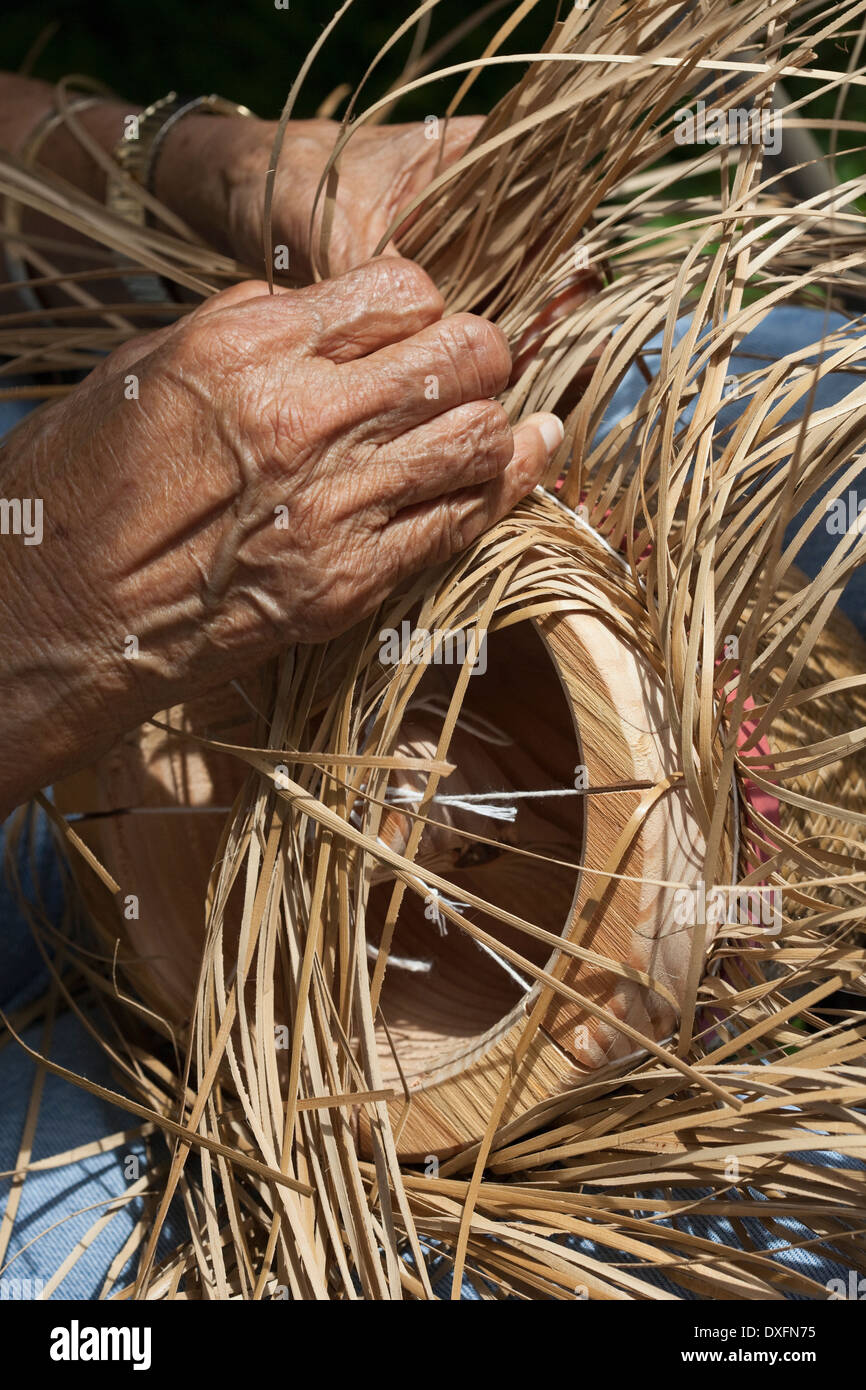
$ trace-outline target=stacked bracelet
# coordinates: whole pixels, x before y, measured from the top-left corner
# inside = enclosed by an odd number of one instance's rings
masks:
[[[215,94],[177,101],[176,108],[167,115],[153,137],[144,170],[143,185],[152,194],[155,190],[155,175],[158,159],[166,139],[173,128],[189,115],[194,113],[249,118],[255,119],[254,114],[248,107],[230,101]]]
[[[114,150],[115,162],[124,178],[108,178],[106,189],[106,207],[124,220],[140,228],[147,226],[146,205],[129,186],[130,179],[147,193],[153,194],[157,163],[168,135],[186,116],[194,113],[255,118],[251,109],[214,94],[190,98],[171,92],[139,113],[135,120],[133,134],[127,134]],[[14,234],[20,232],[21,203],[10,194],[2,199],[3,225],[14,236],[6,243],[5,256],[10,279],[16,282],[18,295],[29,311],[44,312],[44,306],[33,288],[25,282],[32,278],[24,243],[15,241]],[[32,168],[45,139],[71,115],[80,113],[98,103],[102,98],[87,95],[78,99],[62,110],[53,107],[41,117],[28,136],[20,152],[21,161]],[[118,273],[134,303],[164,303],[167,296],[174,297],[173,289],[157,275],[147,272],[133,275]]]
[[[125,136],[115,148],[115,159],[119,169],[147,193],[153,193],[157,161],[168,135],[186,116],[195,113],[253,118],[253,112],[248,108],[214,94],[192,98],[179,96],[173,91],[145,109],[137,118],[134,136]],[[143,228],[147,223],[147,210],[145,204],[131,192],[124,180],[109,179],[105,205],[125,220]],[[158,275],[144,274],[124,277],[125,284],[135,302],[165,302],[166,286]]]

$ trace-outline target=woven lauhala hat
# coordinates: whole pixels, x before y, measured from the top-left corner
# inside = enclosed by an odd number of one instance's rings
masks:
[[[443,174],[400,243],[442,286],[450,307],[493,314],[521,352],[506,404],[512,412],[559,407],[567,435],[545,486],[448,569],[427,575],[326,649],[296,649],[236,686],[161,715],[56,795],[92,859],[72,858],[95,924],[118,949],[117,975],[87,967],[136,1052],[135,1087],[153,1122],[180,1124],[189,1140],[160,1172],[156,1219],[139,1244],[138,1293],[227,1296],[427,1297],[440,1266],[499,1297],[660,1297],[638,1266],[664,1272],[671,1288],[713,1298],[826,1297],[821,1284],[723,1223],[752,1218],[857,1269],[863,1149],[862,987],[864,646],[834,608],[865,547],[855,527],[813,581],[800,574],[787,525],[806,508],[820,527],[824,490],[856,478],[866,416],[857,386],[821,406],[811,390],[863,359],[857,325],[818,325],[815,344],[736,376],[740,410],[730,423],[731,360],[744,337],[780,302],[843,289],[864,256],[856,183],[818,197],[805,219],[763,168],[761,145],[697,151],[688,166],[672,161],[678,110],[694,91],[696,31],[691,6],[596,6],[569,14],[455,169]],[[738,58],[748,35],[772,56],[762,5],[706,5],[705,101],[759,105],[773,77]],[[155,1242],[171,1196],[183,1191],[198,1238],[156,1266]],[[635,404],[609,427],[615,390],[636,369],[646,383]],[[796,32],[784,61],[807,72],[814,35]],[[684,196],[683,181],[710,171],[719,191]],[[145,1010],[117,993],[117,977],[135,990]]]

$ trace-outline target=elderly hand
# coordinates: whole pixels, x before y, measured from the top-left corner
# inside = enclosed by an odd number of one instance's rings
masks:
[[[180,123],[167,142],[156,169],[156,190],[168,205],[204,236],[249,265],[261,265],[263,255],[262,222],[266,179],[277,124],[250,119],[191,116]],[[481,125],[481,117],[440,122],[439,138],[427,139],[428,127],[419,123],[358,129],[343,148],[329,251],[329,273],[340,274],[370,259],[397,214],[434,178],[440,158],[443,167],[463,155]],[[289,123],[276,175],[273,208],[273,246],[285,245],[289,252],[289,273],[303,280],[311,276],[308,245],[316,192],[339,131],[339,124],[324,119]],[[313,234],[318,236],[324,199],[320,200]],[[387,250],[397,253],[392,240]]]
[[[173,326],[130,341],[104,361],[72,394],[27,420],[5,444],[0,472],[4,497],[43,500],[43,540],[36,546],[8,534],[0,542],[0,816],[49,780],[90,761],[122,732],[167,705],[229,680],[289,642],[327,640],[367,614],[407,575],[453,556],[537,484],[563,430],[553,415],[532,416],[512,432],[503,408],[491,399],[507,384],[511,359],[503,334],[486,320],[465,314],[442,318],[443,300],[422,269],[398,257],[378,259],[335,280],[270,296],[263,284],[247,283],[218,295]]]
[[[266,181],[277,123],[242,117],[213,116],[192,112],[176,123],[167,133],[152,170],[156,195],[208,242],[250,266],[263,268],[262,218]],[[443,167],[464,153],[483,122],[475,117],[439,121],[433,140],[427,123],[358,128],[343,148],[331,239],[329,273],[336,276],[370,259],[397,214],[429,183],[440,160]],[[289,253],[289,273],[298,282],[312,278],[308,252],[311,218],[318,186],[341,127],[335,121],[313,120],[288,123],[276,177],[272,231],[273,247],[285,246]],[[19,152],[55,104],[51,86],[16,74],[0,73],[0,146]],[[61,127],[52,130],[39,146],[39,162],[101,203],[105,195],[105,171],[70,132]],[[109,155],[114,151],[136,106],[108,97],[79,112],[76,119],[92,143]]]

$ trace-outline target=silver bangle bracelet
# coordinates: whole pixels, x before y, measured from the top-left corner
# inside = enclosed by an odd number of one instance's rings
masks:
[[[248,107],[234,103],[215,94],[190,98],[169,114],[152,140],[142,180],[142,184],[151,194],[155,194],[155,173],[160,153],[171,130],[187,116],[196,112],[215,115],[238,116],[255,119],[254,114]]]

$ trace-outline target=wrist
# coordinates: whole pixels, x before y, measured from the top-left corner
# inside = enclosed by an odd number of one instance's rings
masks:
[[[41,596],[33,582],[32,562],[23,563],[16,557],[0,566],[4,586],[0,612],[0,820],[42,788],[82,766],[112,745],[122,728],[109,718],[113,702],[89,649],[79,643],[68,628],[58,637],[54,622],[49,631],[43,624],[53,595]],[[17,577],[9,575],[13,566]]]
[[[266,181],[278,123],[256,119],[192,114],[179,123],[164,142],[155,171],[154,191],[167,206],[218,249],[253,267],[262,265],[262,222]],[[275,227],[275,241],[285,240],[289,251],[289,274],[302,279],[308,274],[306,250],[309,217],[317,185],[335,137],[336,124],[327,120],[292,121],[286,129],[280,160],[280,172],[290,174],[291,197],[283,200],[279,227]]]
[[[275,124],[244,116],[226,116],[192,112],[177,123],[161,145],[153,173],[152,190],[165,205],[216,249],[243,261],[258,260],[261,250],[250,233],[251,218],[246,215],[247,203],[255,204],[258,190],[258,211],[260,215],[270,150],[276,128]]]
[[[63,454],[59,445],[66,437],[63,402],[25,423],[8,445],[4,463],[4,494],[16,494],[26,524],[0,537],[0,817],[42,788],[92,759],[109,746],[133,720],[135,691],[125,664],[106,655],[104,641],[93,639],[93,574],[84,586],[72,581],[88,569],[67,553],[66,500],[59,500],[39,482],[52,476],[52,461]]]
[[[98,202],[105,203],[107,176],[103,167],[84,146],[68,126],[60,124],[49,133],[38,152],[38,162]],[[74,120],[107,156],[111,156],[123,135],[126,120],[131,116],[137,114],[140,108],[110,99],[97,99],[93,106],[75,114]]]

